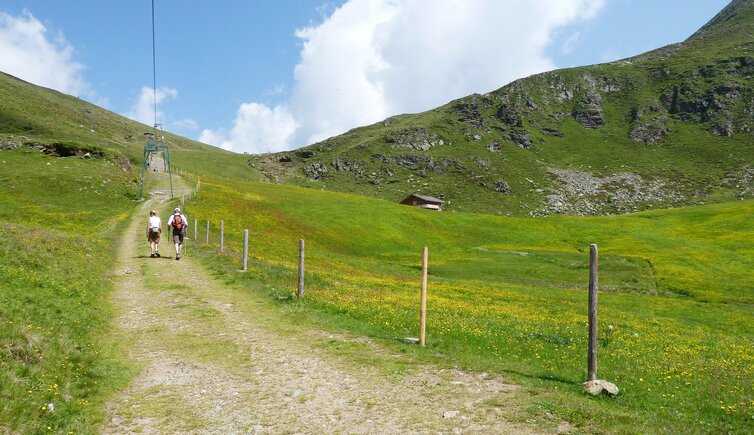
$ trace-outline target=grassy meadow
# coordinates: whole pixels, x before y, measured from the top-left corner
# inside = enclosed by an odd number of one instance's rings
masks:
[[[122,169],[114,159],[53,158],[24,148],[0,151],[0,325],[0,433],[89,433],[102,417],[102,407],[107,394],[124,386],[131,373],[117,353],[117,346],[102,341],[102,336],[109,326],[111,314],[107,302],[116,243],[122,235],[121,223],[127,222],[133,207],[135,192],[133,175]]]
[[[585,429],[624,432],[747,432],[754,422],[754,325],[751,321],[754,301],[753,247],[754,201],[648,212],[616,217],[558,217],[531,219],[457,213],[435,213],[363,197],[269,184],[203,181],[198,197],[185,207],[191,222],[198,218],[201,255],[225,281],[249,288],[264,288],[264,295],[289,295],[295,291],[298,238],[306,239],[306,297],[303,303],[284,304],[294,319],[303,316],[319,323],[380,338],[402,350],[440,364],[503,373],[531,389],[531,414],[547,411]],[[622,390],[617,398],[587,397],[580,390],[586,374],[588,247],[591,242],[600,246],[600,347],[598,377],[616,383]],[[399,338],[417,335],[421,248],[429,245],[428,349],[423,350],[399,343]],[[250,229],[250,272],[239,273],[243,228]],[[216,255],[220,219],[225,224],[226,255]],[[210,244],[204,243],[205,220],[211,220]]]

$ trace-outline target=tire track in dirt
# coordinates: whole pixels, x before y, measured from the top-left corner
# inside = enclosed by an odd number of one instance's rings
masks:
[[[155,200],[142,203],[123,238],[115,271],[115,289],[111,299],[117,314],[113,328],[113,339],[122,344],[139,373],[129,386],[106,405],[107,419],[100,431],[104,433],[341,433],[469,432],[530,433],[542,430],[509,421],[518,415],[515,404],[522,393],[517,386],[505,383],[501,377],[414,365],[405,355],[396,355],[365,338],[307,330],[295,335],[270,326],[279,320],[252,297],[218,282],[190,257],[151,259],[143,236],[142,219]],[[326,351],[333,342],[363,348],[363,357],[358,361]],[[370,358],[402,367],[399,375],[387,374],[380,364],[370,364]],[[568,426],[553,420],[551,432],[569,430]],[[163,254],[172,250],[167,235],[162,243]]]

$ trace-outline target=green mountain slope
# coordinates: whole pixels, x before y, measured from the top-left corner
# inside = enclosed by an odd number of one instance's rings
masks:
[[[147,126],[72,96],[34,85],[9,75],[0,72],[0,150],[21,147],[27,147],[55,155],[82,155],[86,153],[97,156],[103,153],[110,157],[125,157],[131,163],[126,166],[134,166],[139,170],[143,157],[143,147],[146,140],[144,133],[153,130]],[[161,132],[168,144],[174,169],[182,169],[199,175],[221,173],[227,177],[243,180],[254,180],[259,178],[258,172],[249,167],[242,156],[165,132]]]
[[[415,192],[446,198],[448,210],[520,215],[624,213],[644,209],[740,199],[754,196],[751,181],[754,176],[754,95],[751,79],[754,69],[754,1],[736,0],[685,42],[612,63],[552,71],[516,81],[489,94],[469,96],[424,113],[392,117],[374,125],[359,128],[296,151],[255,156],[249,162],[273,181],[369,195],[397,201]]]

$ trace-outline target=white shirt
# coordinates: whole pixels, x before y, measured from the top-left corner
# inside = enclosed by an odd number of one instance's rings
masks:
[[[156,230],[160,228],[161,224],[161,219],[157,216],[150,216],[149,219],[149,227],[150,229],[154,229]]]

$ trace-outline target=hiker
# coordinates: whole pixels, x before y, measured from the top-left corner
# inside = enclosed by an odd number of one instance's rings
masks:
[[[182,214],[180,208],[176,207],[173,214],[168,221],[168,226],[172,229],[173,241],[175,245],[176,260],[180,260],[181,256],[181,248],[183,243],[184,237],[188,223],[186,216]]]
[[[149,214],[146,236],[150,244],[151,252],[150,258],[160,257],[159,250],[159,244],[162,230],[161,221],[155,210],[151,210]]]

